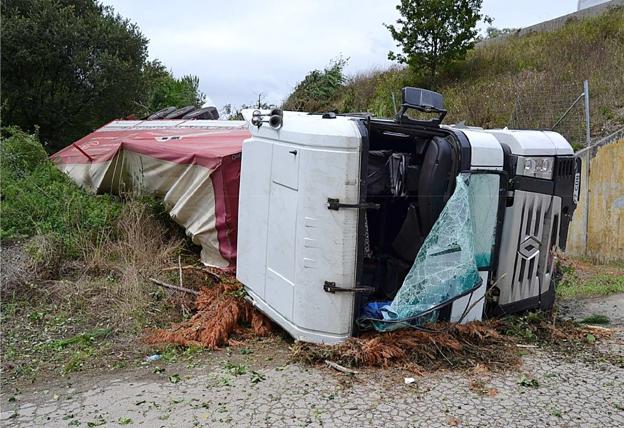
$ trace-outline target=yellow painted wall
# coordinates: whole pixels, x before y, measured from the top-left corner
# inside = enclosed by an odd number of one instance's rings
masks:
[[[599,148],[591,161],[589,151],[582,159],[584,164],[582,178],[582,186],[589,186],[589,208],[586,227],[585,221],[585,193],[582,188],[580,201],[574,214],[569,233],[567,253],[576,256],[584,256],[601,262],[620,261],[624,260],[624,138],[614,143],[607,144]],[[589,159],[589,181],[587,179],[587,172],[586,167]],[[585,242],[585,228],[589,233]]]

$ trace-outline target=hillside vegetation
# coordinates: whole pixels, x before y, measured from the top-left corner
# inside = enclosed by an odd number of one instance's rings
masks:
[[[603,136],[624,124],[624,28],[624,8],[619,8],[597,17],[570,21],[558,31],[535,33],[520,37],[514,36],[473,49],[464,60],[444,69],[432,89],[444,94],[448,111],[446,123],[464,122],[469,125],[487,127],[550,128],[583,91],[582,82],[588,78],[590,90],[592,136]],[[286,101],[283,107],[306,111],[321,110],[336,110],[340,112],[367,111],[377,116],[389,117],[394,115],[393,93],[400,104],[400,89],[405,86],[426,86],[416,72],[408,68],[397,67],[386,70],[375,70],[348,77],[345,83],[336,88],[336,78],[326,80],[333,84],[327,97],[313,99],[300,97],[304,92],[300,84]],[[582,100],[556,129],[577,146],[581,144],[584,133]],[[333,76],[336,68],[333,64],[324,71]]]

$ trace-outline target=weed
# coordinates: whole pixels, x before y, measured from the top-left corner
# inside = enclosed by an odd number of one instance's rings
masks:
[[[91,346],[95,340],[109,336],[112,332],[112,329],[108,328],[100,328],[96,329],[76,335],[67,339],[62,339],[54,341],[48,345],[50,347],[54,349],[59,350],[63,349],[71,345],[87,346]]]
[[[157,221],[149,206],[136,201],[130,201],[125,204],[113,231],[115,238],[105,237],[85,249],[85,259],[91,273],[114,272],[116,280],[107,284],[110,296],[114,298],[116,309],[111,315],[115,321],[132,320],[136,331],[140,330],[147,324],[146,319],[152,311],[151,306],[155,300],[163,300],[159,293],[165,293],[161,289],[154,293],[153,285],[145,279],[156,275],[181,252],[183,240],[172,238],[163,224]]]
[[[176,384],[180,382],[181,380],[181,378],[179,374],[174,374],[170,376],[169,377],[169,381],[174,384]]]
[[[523,374],[518,381],[518,385],[525,387],[535,388],[539,388],[539,383],[537,379],[528,377],[527,375]]]
[[[87,349],[85,350],[79,350],[74,353],[68,362],[64,365],[63,372],[67,374],[80,370],[83,366],[85,362],[93,356],[93,349]]]
[[[133,421],[131,418],[127,417],[120,417],[117,422],[121,425],[127,425],[133,423]]]
[[[562,416],[562,412],[560,410],[554,409],[552,410],[551,410],[550,414],[553,416],[561,418]]]
[[[251,374],[251,383],[256,384],[266,379],[266,376],[261,373],[254,371],[252,371]]]
[[[608,324],[610,323],[610,319],[606,316],[604,315],[594,314],[592,315],[587,317],[582,320],[581,323],[586,324],[592,324],[599,325]]]
[[[46,314],[44,313],[46,312],[33,311],[27,317],[29,321],[34,322],[43,320]]]
[[[236,364],[228,361],[224,364],[224,368],[231,374],[235,376],[238,376],[243,375],[247,373],[247,366],[243,364]]]
[[[222,386],[231,386],[231,382],[230,378],[226,377],[222,377],[218,379],[217,385]]]
[[[107,423],[103,416],[99,415],[96,419],[97,420],[87,422],[87,426],[91,428],[92,427],[94,427],[104,425]]]
[[[167,345],[160,353],[162,360],[168,363],[171,363],[176,362],[180,353],[182,348],[176,345]]]

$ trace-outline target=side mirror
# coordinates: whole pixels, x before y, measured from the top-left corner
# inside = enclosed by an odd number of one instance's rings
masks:
[[[437,125],[441,123],[447,112],[444,108],[444,97],[439,93],[425,89],[409,87],[402,88],[402,107],[396,118],[397,122],[406,123],[417,122],[421,124],[431,123]],[[438,113],[438,118],[426,122],[409,119],[405,114],[410,109],[428,113]]]

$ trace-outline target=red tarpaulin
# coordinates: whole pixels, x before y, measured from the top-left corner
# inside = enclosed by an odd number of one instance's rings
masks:
[[[51,158],[55,164],[81,186],[93,192],[130,193],[152,194],[163,199],[166,208],[174,221],[184,227],[194,243],[202,246],[201,258],[204,264],[221,267],[234,267],[236,259],[237,219],[242,142],[250,136],[244,121],[161,120],[157,121],[114,121],[97,130],[55,154]]]

